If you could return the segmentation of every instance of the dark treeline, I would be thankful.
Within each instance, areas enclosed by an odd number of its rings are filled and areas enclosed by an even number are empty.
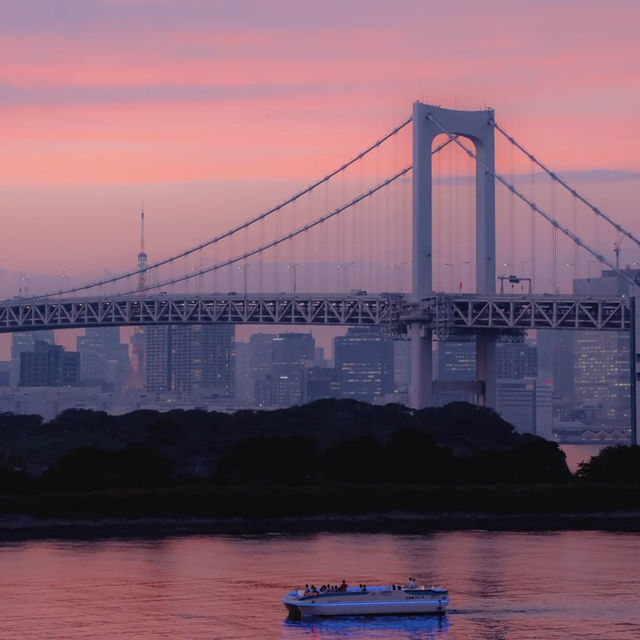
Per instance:
[[[349,400],[322,400],[303,406],[274,411],[241,411],[233,414],[199,411],[138,411],[116,417],[97,411],[69,410],[45,424],[39,416],[0,414],[0,493],[81,492],[109,489],[215,485],[220,486],[326,486],[340,484],[362,485],[373,484],[432,486],[507,484],[557,484],[590,481],[640,483],[639,448],[614,446],[582,466],[574,481],[558,446],[535,436],[519,434],[494,411],[464,403],[415,411],[399,405],[375,406]]]

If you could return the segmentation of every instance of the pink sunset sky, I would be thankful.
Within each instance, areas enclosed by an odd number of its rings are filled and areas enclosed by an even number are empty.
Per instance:
[[[0,207],[3,225],[0,267],[16,273],[78,274],[132,268],[138,248],[138,212],[143,198],[148,216],[148,252],[153,260],[198,243],[242,219],[250,217],[343,162],[407,117],[415,100],[459,108],[495,107],[497,120],[557,171],[607,170],[640,172],[640,3],[636,0],[513,0],[478,2],[474,0],[327,0],[313,3],[296,0],[0,0]],[[640,181],[626,177],[624,218],[640,211]],[[590,191],[606,200],[606,183]]]

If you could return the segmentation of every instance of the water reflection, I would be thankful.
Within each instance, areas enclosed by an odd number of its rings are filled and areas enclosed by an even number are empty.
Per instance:
[[[192,640],[295,640],[345,638],[381,640],[576,640],[638,640],[640,636],[640,611],[638,607],[640,535],[569,531],[548,533],[446,532],[417,536],[374,534],[320,534],[312,536],[211,536],[142,540],[83,542],[40,541],[0,544],[0,638],[4,640],[91,640],[185,638]],[[424,583],[448,586],[451,604],[444,620],[427,616],[321,619],[289,623],[281,599],[286,592],[307,583],[346,582],[368,584],[402,582],[414,574]]]
[[[314,619],[293,622],[289,621],[284,621],[282,639],[291,640],[305,638],[316,638],[324,640],[347,637],[356,640],[384,639],[389,640],[429,640],[437,638],[443,640],[448,637],[449,619],[445,616],[389,616],[369,617],[355,616],[338,618]]]

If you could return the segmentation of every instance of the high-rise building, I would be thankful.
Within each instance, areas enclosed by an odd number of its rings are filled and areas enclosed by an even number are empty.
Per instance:
[[[518,432],[535,434],[550,440],[552,432],[551,383],[533,378],[507,379],[501,379],[497,380],[497,408],[502,417],[508,422],[514,425]]]
[[[10,384],[11,361],[0,361],[0,387],[8,387]]]
[[[208,324],[204,325],[171,325],[171,391],[188,394],[199,393],[210,397],[231,398],[234,394],[234,353],[233,349],[234,325],[228,324]]]
[[[249,405],[253,403],[253,380],[249,363],[249,342],[236,341],[234,345],[235,357],[235,397],[240,403]]]
[[[274,334],[256,333],[250,336],[249,343],[249,365],[251,380],[251,387],[253,403],[258,406],[271,405],[270,394],[270,388],[271,368],[273,356],[273,342]]]
[[[587,410],[591,419],[600,422],[628,422],[630,418],[630,342],[629,335],[625,332],[575,331],[574,339],[574,412]]]
[[[552,381],[554,402],[567,406],[572,406],[574,402],[574,332],[562,330],[546,330],[538,332],[537,337],[539,372]]]
[[[470,381],[475,379],[476,373],[476,351],[475,340],[463,341],[450,341],[446,340],[437,342],[437,368],[439,380],[460,381]],[[497,378],[510,379],[519,379],[527,377],[536,377],[538,371],[536,346],[526,342],[499,342],[496,346],[496,366]]]
[[[292,364],[307,365],[313,362],[315,358],[315,340],[311,333],[295,333],[291,332],[274,335],[272,342],[272,362],[280,364]]]
[[[588,416],[588,421],[592,423],[628,424],[630,417],[630,337],[627,332],[583,331],[574,331],[573,336],[573,387],[574,413]],[[601,277],[574,280],[574,293],[586,295],[621,295],[629,293],[629,285],[613,271],[602,271]],[[637,278],[640,274],[640,270],[628,270],[631,276]]]
[[[437,379],[451,381],[471,381],[475,379],[476,375],[476,347],[475,340],[458,341],[448,340],[442,340],[437,342]]]
[[[10,386],[18,386],[20,377],[20,359],[21,353],[26,352],[33,351],[36,341],[42,341],[54,345],[54,339],[53,330],[43,330],[42,331],[24,332],[18,332],[12,333],[11,359]]]
[[[153,393],[167,393],[171,388],[171,337],[172,333],[168,325],[150,325],[144,328],[143,338],[145,343],[143,351],[145,356],[144,369],[146,390]]]
[[[380,401],[382,397],[393,393],[394,379],[394,342],[385,336],[379,327],[355,327],[348,329],[346,335],[334,339],[335,364],[340,380],[340,393],[342,398],[352,398],[369,402]]]
[[[496,344],[496,370],[498,379],[504,379],[517,380],[525,378],[535,378],[538,374],[538,358],[537,349],[535,345],[524,342],[505,342]]]
[[[410,341],[406,339],[398,340],[394,340],[394,393],[398,395],[404,402],[408,401],[408,393],[411,371],[410,372],[411,360],[411,356]],[[407,396],[404,398],[401,396]]]
[[[33,351],[23,351],[20,355],[20,373],[19,386],[59,386],[78,385],[80,378],[80,353],[65,351],[62,346],[52,345],[43,341],[36,341]]]
[[[306,370],[315,363],[317,353],[314,336],[310,333],[286,332],[287,333],[270,334],[258,333],[251,336],[249,342],[249,365],[252,382],[254,403],[259,406],[292,406],[306,402]]]
[[[434,371],[437,382],[434,389],[434,405],[441,406],[453,402],[463,401],[473,403],[477,401],[476,393],[468,388],[468,384],[476,379],[476,347],[475,340],[439,340],[436,344],[436,357],[434,361]]]
[[[269,404],[273,406],[285,407],[303,404],[306,400],[305,393],[305,369],[303,365],[292,363],[273,363],[269,377]]]
[[[203,395],[220,398],[232,398],[234,393],[234,353],[233,344],[234,326],[229,324],[208,324],[206,325],[184,325],[154,326],[145,328],[146,380],[146,390],[153,392],[173,392],[188,395]]]
[[[274,335],[272,341],[272,359],[270,371],[269,399],[272,406],[292,406],[301,404],[306,401],[305,390],[305,379],[306,369],[314,363],[315,355],[315,340],[311,333],[299,333],[291,332]]]
[[[84,336],[79,336],[76,340],[77,350],[81,356],[81,382],[86,385],[99,386],[105,389],[120,391],[125,383],[130,364],[128,345],[120,342],[120,332],[118,327],[106,327],[102,328],[87,328]]]
[[[336,398],[340,397],[340,379],[337,370],[332,367],[309,367],[306,371],[306,401],[310,402],[321,399],[328,398]]]

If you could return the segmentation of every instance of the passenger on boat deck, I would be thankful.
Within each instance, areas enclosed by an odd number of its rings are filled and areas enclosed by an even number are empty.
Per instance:
[[[308,584],[305,584],[305,588],[303,593],[304,593],[305,596],[311,594],[311,590]]]
[[[313,585],[311,585],[311,595],[318,595],[318,591],[317,588]]]
[[[348,586],[344,578],[338,590],[342,592],[347,591]]]
[[[415,589],[419,588],[418,582],[414,579],[416,578],[411,577],[409,580],[408,587],[410,589]]]
[[[366,586],[365,584],[361,584],[360,587],[362,591],[366,591]]]

